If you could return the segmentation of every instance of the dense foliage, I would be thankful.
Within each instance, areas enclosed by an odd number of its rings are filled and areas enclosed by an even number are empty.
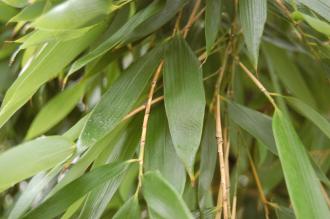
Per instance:
[[[330,134],[330,0],[324,0],[116,0],[0,0],[0,218],[43,218],[162,218],[166,219],[205,218],[278,218],[321,219],[330,218],[329,204]]]

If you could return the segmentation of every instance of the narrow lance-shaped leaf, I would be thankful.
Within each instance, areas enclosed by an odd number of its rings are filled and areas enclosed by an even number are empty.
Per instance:
[[[300,19],[304,20],[314,29],[319,32],[324,34],[329,37],[330,35],[330,24],[317,18],[313,17],[303,13],[297,11],[292,14],[292,15],[294,19],[300,20]]]
[[[254,67],[257,68],[258,61],[259,47],[265,24],[267,16],[267,0],[244,0],[239,2],[239,12],[240,22],[242,26],[244,38],[251,58],[253,63]]]
[[[137,117],[128,125],[127,129],[122,132],[118,139],[113,140],[108,147],[104,149],[94,163],[95,164],[93,168],[105,163],[109,163],[117,161],[121,161],[131,159],[138,145],[140,134],[137,130],[141,127],[141,118]],[[79,216],[80,219],[96,219],[100,218],[120,186],[123,182],[125,176],[121,176],[116,178],[108,180],[106,183],[99,188],[91,192],[88,196],[86,200]]]
[[[327,19],[328,22],[330,22],[330,2],[327,0],[297,0],[297,2],[301,3],[310,8],[326,19]]]
[[[34,59],[23,68],[20,75],[8,90],[5,96],[1,107],[0,116],[0,127],[22,106],[31,98],[41,85],[58,75],[60,71],[76,57],[80,53],[89,46],[89,44],[95,40],[105,28],[103,24],[97,26],[88,32],[82,37],[64,42],[57,42],[45,45]]]
[[[208,0],[206,1],[205,20],[205,29],[206,49],[209,54],[211,50],[217,36],[218,32],[220,28],[221,14],[221,0]]]
[[[276,110],[274,114],[273,123],[273,130],[277,148],[290,198],[297,218],[305,219],[316,218],[330,218],[330,212],[321,190],[320,183],[312,167],[307,154],[303,145],[292,125],[280,110]]]
[[[27,219],[35,219],[52,218],[57,216],[64,212],[68,207],[91,190],[104,183],[108,180],[114,178],[121,176],[126,170],[130,163],[131,162],[122,162],[120,163],[114,163],[105,165],[98,168],[84,175],[70,183],[64,187],[44,202],[39,206],[31,211],[22,218]]]
[[[139,12],[128,20],[123,26],[107,39],[93,50],[77,60],[73,64],[70,70],[69,74],[71,74],[82,67],[99,57],[103,55],[110,50],[121,43],[126,40],[129,35],[130,31],[131,32],[139,25],[148,18],[154,14],[159,10],[160,6],[161,5],[157,2],[153,2],[155,3],[150,4],[147,8]]]
[[[215,123],[213,115],[209,114],[206,120],[206,123],[204,127],[203,135],[201,145],[200,171],[200,175],[198,179],[198,198],[200,208],[205,208],[207,202],[206,200],[209,193],[214,173],[217,161],[217,146],[215,136],[216,136],[215,131]]]
[[[154,212],[161,217],[159,218],[168,219],[178,218],[183,219],[192,219],[193,217],[191,213],[186,205],[182,199],[173,187],[163,178],[159,172],[154,172],[152,171],[145,174],[143,178],[143,186],[142,184],[143,195],[147,203],[149,209]]]
[[[141,214],[139,205],[137,196],[132,196],[129,200],[125,202],[122,206],[116,213],[113,217],[113,219],[125,219],[130,218],[134,219],[136,218],[140,218],[140,214]]]
[[[82,81],[68,88],[63,92],[59,94],[49,101],[41,110],[33,121],[29,129],[27,134],[26,139],[30,139],[46,132],[64,118],[74,107],[79,101],[83,95],[87,81]]]
[[[91,146],[97,142],[113,130],[123,118],[132,108],[142,93],[148,83],[148,81],[156,68],[160,61],[160,56],[162,53],[162,47],[158,47],[139,59],[139,60],[132,64],[103,96],[101,100],[93,110],[83,130],[78,142],[81,149]]]
[[[300,100],[296,98],[290,97],[284,97],[287,102],[302,115],[311,121],[315,125],[329,138],[330,138],[330,125],[329,121],[325,118],[319,113],[311,107]]]
[[[200,143],[202,131],[205,106],[205,98],[201,68],[198,60],[183,38],[176,37],[171,41],[170,41],[166,49],[164,71],[164,97],[166,113],[168,118],[169,127],[175,149],[178,155],[185,165],[191,178],[193,174],[193,166],[196,154]]]
[[[156,107],[158,108],[153,108],[150,116],[148,126],[148,130],[146,142],[145,151],[145,157],[144,166],[146,171],[153,170],[159,170],[164,178],[172,184],[174,188],[176,188],[179,194],[182,194],[183,192],[186,180],[186,174],[184,166],[180,159],[178,157],[175,151],[169,131],[165,111],[162,106]]]
[[[65,138],[58,136],[53,136],[51,137],[42,137],[15,147],[4,152],[0,154],[0,192],[8,188],[16,183],[29,177],[43,170],[47,170],[53,167],[63,161],[67,159],[73,152],[75,148],[71,142]]]
[[[111,11],[111,0],[92,0],[94,1],[86,0],[68,0],[56,6],[49,11],[45,14],[35,20],[32,25],[38,29],[58,30],[73,29],[87,25],[92,21],[105,15]]]
[[[312,107],[317,108],[317,105],[311,92],[307,84],[297,66],[293,63],[288,54],[287,51],[269,43],[263,44],[265,49],[263,50],[269,63],[274,70],[274,71],[281,81],[285,86],[285,88],[295,96],[307,103]]]

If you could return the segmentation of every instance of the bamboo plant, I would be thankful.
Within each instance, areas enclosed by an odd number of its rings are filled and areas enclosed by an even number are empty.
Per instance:
[[[323,219],[330,218],[329,179],[330,155],[330,0],[324,0],[56,0],[0,0],[0,218],[18,219],[83,218],[97,219],[102,218],[201,219],[272,218]]]

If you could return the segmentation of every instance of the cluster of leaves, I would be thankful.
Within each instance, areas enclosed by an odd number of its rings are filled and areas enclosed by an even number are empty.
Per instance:
[[[240,0],[154,0],[0,0],[0,6],[0,196],[0,217],[13,219],[22,218],[179,218],[330,218],[328,191],[330,183],[327,177],[330,167],[329,151],[330,125],[329,121],[330,99],[330,4],[328,0]]]

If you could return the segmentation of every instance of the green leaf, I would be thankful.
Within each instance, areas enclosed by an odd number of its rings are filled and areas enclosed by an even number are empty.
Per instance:
[[[156,2],[154,3],[153,3],[145,9],[137,13],[137,14],[130,18],[128,22],[123,25],[123,26],[107,39],[97,47],[93,50],[73,63],[73,64],[70,70],[69,74],[71,74],[82,67],[101,56],[121,43],[125,41],[131,32],[139,25],[149,17],[156,13],[159,9],[160,5]]]
[[[215,136],[216,136],[215,129],[215,121],[213,115],[209,114],[206,120],[206,124],[205,124],[202,138],[201,147],[200,169],[199,170],[200,174],[198,184],[198,195],[199,205],[202,209],[206,207],[207,197],[208,199],[210,188],[211,190],[211,185],[217,161],[217,146]]]
[[[165,53],[164,78],[164,97],[166,113],[168,118],[169,127],[175,149],[178,155],[185,165],[191,178],[193,174],[193,166],[196,154],[200,143],[202,131],[205,106],[205,98],[202,75],[202,71],[198,60],[184,39],[177,37],[170,41]]]
[[[306,152],[304,146],[295,131],[289,120],[285,117],[281,111],[276,110],[274,114],[273,123],[273,130],[277,148],[289,194],[297,218],[307,219],[312,218],[330,218],[330,212],[323,195],[321,191],[320,183],[313,169]]]
[[[309,89],[301,73],[297,67],[292,61],[287,52],[287,51],[268,43],[267,44],[263,44],[265,49],[264,48],[264,52],[269,63],[274,70],[274,71],[289,92],[290,92],[295,96],[307,103],[315,109],[317,105],[314,99],[312,94]]]
[[[164,178],[174,186],[180,195],[183,192],[186,180],[186,173],[183,164],[176,154],[169,131],[165,111],[162,107],[157,107],[152,109],[148,125],[148,130],[150,130],[147,134],[145,149],[145,156],[144,167],[146,171],[153,170],[159,170]]]
[[[114,147],[106,147],[95,161],[93,168],[103,164],[112,162],[117,161],[121,161],[131,159],[135,152],[139,142],[140,137],[140,133],[136,131],[140,128],[142,124],[141,119],[138,117],[132,121],[124,132],[120,135],[118,139],[113,140]],[[80,219],[90,218],[91,219],[96,219],[100,218],[120,186],[123,182],[124,178],[124,175],[108,181],[104,185],[97,189],[91,192],[88,196],[85,202],[82,210],[79,216]],[[134,167],[133,165],[130,167]]]
[[[84,81],[78,83],[68,88],[64,91],[56,96],[47,103],[36,116],[31,125],[26,136],[26,139],[30,139],[35,137],[46,132],[47,131],[59,122],[72,110],[82,97],[84,93],[87,84],[85,79]]]
[[[254,67],[257,68],[258,62],[259,47],[265,24],[267,16],[267,0],[245,0],[239,2],[239,15],[245,41],[246,45],[247,45],[248,51],[252,60]]]
[[[131,110],[147,85],[150,78],[160,61],[160,56],[162,53],[162,47],[158,47],[139,59],[139,60],[132,64],[103,96],[101,100],[93,110],[85,126],[79,139],[79,147],[82,149],[89,147],[97,142],[113,130],[130,110]]]
[[[19,76],[8,90],[2,104],[0,114],[0,127],[21,107],[29,100],[42,84],[53,78],[80,53],[90,45],[99,35],[104,30],[104,25],[98,25],[83,36],[76,39],[64,42],[58,42],[45,45],[33,60],[22,69],[20,77]]]
[[[20,8],[26,6],[28,4],[29,0],[0,0],[3,2],[11,6]]]
[[[229,118],[235,122],[239,126],[256,138],[262,142],[272,153],[277,154],[276,146],[274,138],[272,132],[272,122],[271,117],[267,116],[264,114],[246,107],[237,103],[228,101],[227,104],[228,104]]]
[[[88,26],[90,27],[80,28],[81,29],[67,30],[56,31],[50,30],[37,30],[28,34],[17,40],[15,41],[18,43],[22,43],[19,48],[21,49],[25,49],[27,48],[45,43],[59,42],[66,41],[81,37],[91,30],[94,26]]]
[[[193,217],[191,213],[186,205],[182,199],[173,187],[161,176],[159,172],[149,172],[144,175],[142,188],[143,194],[148,206],[148,209],[150,209],[162,218],[167,219],[179,218],[182,219],[192,219]]]
[[[11,18],[17,14],[17,10],[16,9],[9,6],[1,2],[0,3],[0,22],[4,22],[4,23],[9,21]]]
[[[302,18],[314,29],[319,32],[324,34],[328,36],[330,36],[330,24],[319,19],[308,15],[297,11],[295,12],[294,12],[293,16],[297,16]]]
[[[56,6],[49,11],[45,14],[35,20],[31,25],[38,29],[51,30],[64,30],[73,29],[81,27],[90,25],[95,20],[101,18],[111,12],[111,0],[96,0],[92,1],[88,0],[68,0]]]
[[[220,28],[221,14],[221,0],[207,0],[206,2],[205,17],[205,29],[206,49],[209,54],[211,50],[216,39],[218,32]]]
[[[154,15],[146,20],[141,24],[128,36],[127,41],[127,42],[131,42],[137,40],[146,36],[150,34],[158,29],[168,22],[172,18],[175,16],[184,5],[184,4],[188,2],[187,0],[166,0],[166,2],[164,6],[160,12]]]
[[[330,138],[330,124],[328,120],[321,115],[315,110],[313,108],[306,104],[302,101],[296,98],[290,97],[284,97],[287,102],[296,110],[302,115],[311,121],[315,125],[329,138]]]
[[[5,177],[0,177],[0,192],[10,187],[16,183],[29,177],[43,170],[47,170],[53,167],[61,162],[66,160],[72,154],[75,149],[72,142],[69,141],[65,138],[58,136],[54,136],[50,137],[45,137],[39,138],[17,146],[4,152],[0,154],[0,175]]]
[[[322,16],[330,22],[330,4],[328,0],[296,0],[299,2],[318,13],[318,14]]]
[[[36,18],[46,11],[52,5],[48,2],[50,1],[39,1],[37,2],[36,2],[23,8],[17,15],[10,19],[10,22],[26,21],[30,21]]]
[[[40,173],[34,176],[30,181],[27,187],[22,193],[17,200],[8,217],[8,219],[17,219],[19,218],[28,210],[32,203],[36,198],[42,191],[60,172],[62,168],[59,164],[47,173]]]
[[[140,218],[140,216],[141,214],[139,205],[137,196],[132,196],[129,200],[125,202],[123,206],[121,207],[113,217],[113,219],[125,219],[130,218],[135,219]]]
[[[49,198],[39,206],[31,211],[22,218],[27,219],[35,219],[52,218],[57,216],[64,212],[68,207],[83,196],[90,191],[106,182],[107,180],[115,178],[121,176],[126,170],[131,162],[122,162],[120,163],[114,163],[105,165],[95,169],[91,171],[70,183],[57,192]]]

